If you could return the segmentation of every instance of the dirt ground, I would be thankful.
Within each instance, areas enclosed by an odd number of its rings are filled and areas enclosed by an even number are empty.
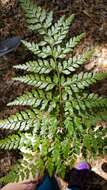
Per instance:
[[[85,49],[95,48],[95,52],[93,57],[90,61],[85,67],[87,70],[94,69],[98,71],[107,71],[107,0],[36,0],[36,3],[48,10],[54,10],[54,19],[57,20],[61,15],[65,14],[69,15],[73,13],[75,14],[75,21],[70,29],[70,36],[76,35],[82,32],[86,32],[86,37],[84,43],[80,44],[79,48],[77,49],[77,53],[79,53]],[[28,51],[24,50],[22,44],[16,51],[4,57],[0,58],[0,118],[4,118],[11,114],[16,112],[17,108],[10,108],[5,105],[23,92],[23,91],[27,89],[24,85],[17,82],[14,83],[11,79],[14,76],[19,73],[12,68],[13,65],[23,63],[31,57],[31,55]],[[27,29],[25,19],[22,11],[20,8],[18,0],[0,0],[0,40],[5,39],[12,36],[21,36],[22,39],[31,40],[36,40],[36,35]],[[107,157],[102,158],[98,158],[92,162],[92,170],[96,172],[98,176],[101,176],[101,178],[95,178],[93,183],[97,185],[93,189],[97,190],[98,189],[107,190]],[[16,152],[0,152],[0,176],[4,175],[9,169],[16,159]],[[107,80],[104,80],[103,82],[97,85],[92,90],[104,95],[107,96]],[[4,136],[5,132],[0,131],[0,137]],[[89,186],[84,189],[84,190],[88,190]]]

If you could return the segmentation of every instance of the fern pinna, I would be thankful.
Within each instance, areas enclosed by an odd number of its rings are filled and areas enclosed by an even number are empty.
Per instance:
[[[75,37],[70,38],[67,42],[65,41],[70,25],[74,19],[74,15],[67,17],[63,16],[55,23],[53,23],[53,12],[47,12],[40,7],[35,5],[29,0],[21,0],[21,4],[26,16],[29,29],[40,34],[42,40],[37,43],[32,42],[22,41],[25,46],[35,55],[35,59],[24,64],[14,66],[15,69],[25,70],[29,73],[20,77],[13,78],[14,81],[18,81],[33,86],[33,90],[29,91],[18,97],[12,102],[7,105],[12,106],[18,105],[25,106],[25,110],[17,113],[4,120],[0,121],[0,129],[10,130],[11,133],[4,139],[0,139],[0,148],[7,150],[18,149],[23,157],[13,168],[7,175],[1,178],[1,181],[9,182],[22,180],[36,175],[34,174],[39,170],[42,174],[46,169],[50,174],[55,173],[63,177],[67,168],[71,168],[79,156],[80,155],[87,160],[90,157],[104,153],[105,145],[105,128],[101,127],[95,127],[97,122],[106,120],[106,115],[107,99],[98,95],[93,93],[89,93],[88,87],[94,83],[105,78],[107,75],[106,73],[84,72],[77,72],[78,68],[89,60],[92,55],[92,51],[85,52],[81,55],[70,57],[70,54],[86,34],[83,33]]]

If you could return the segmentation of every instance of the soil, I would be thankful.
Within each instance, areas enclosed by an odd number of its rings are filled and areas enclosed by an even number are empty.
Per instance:
[[[86,32],[86,37],[84,41],[80,45],[77,50],[77,54],[85,50],[90,48],[94,48],[95,52],[93,57],[90,61],[85,67],[86,70],[94,69],[98,71],[107,71],[107,0],[47,0],[36,0],[36,3],[41,6],[48,10],[54,10],[54,19],[57,20],[62,14],[71,15],[73,12],[75,15],[75,21],[72,25],[69,32],[70,36],[76,35],[82,32]],[[17,96],[23,93],[28,87],[24,86],[24,85],[17,82],[11,81],[12,77],[19,73],[12,68],[13,65],[18,64],[24,63],[26,60],[31,59],[32,55],[21,46],[17,48],[17,50],[5,56],[0,58],[0,118],[6,118],[7,116],[16,112],[18,108],[10,108],[5,105],[12,100]],[[0,0],[0,39],[2,40],[14,36],[21,36],[22,39],[36,41],[37,37],[34,33],[28,30],[23,13],[19,5],[19,0]],[[102,158],[98,158],[92,162],[92,169],[97,175],[94,180],[93,173],[88,180],[95,184],[93,189],[90,185],[86,186],[84,190],[95,189],[95,190],[99,189],[106,190],[107,188],[107,158],[106,157]],[[1,176],[7,173],[11,166],[17,159],[16,152],[0,152],[0,176]],[[93,86],[92,90],[101,94],[107,96],[107,80],[104,80],[103,82],[95,86]],[[7,134],[3,131],[1,131],[0,136],[1,138]],[[61,182],[62,184],[62,190],[65,183]],[[107,126],[105,122],[104,125]],[[105,167],[102,166],[105,164]]]

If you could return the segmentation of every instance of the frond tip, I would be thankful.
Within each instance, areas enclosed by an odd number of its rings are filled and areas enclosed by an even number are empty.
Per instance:
[[[47,29],[52,25],[53,16],[53,12],[52,11],[48,13],[49,12],[47,12],[43,9],[41,7],[37,6],[29,0],[20,0],[21,5],[25,12],[25,15],[27,19],[26,21],[27,21],[29,28],[30,29],[34,31],[37,31],[42,35],[47,33]]]
[[[54,46],[58,44],[62,43],[63,39],[65,39],[67,32],[68,34],[69,27],[72,22],[74,19],[74,14],[73,14],[66,19],[65,16],[62,16],[58,21],[58,22],[53,25],[52,26],[49,30],[48,28],[48,32],[47,35],[44,36],[44,40],[49,44],[52,46]]]

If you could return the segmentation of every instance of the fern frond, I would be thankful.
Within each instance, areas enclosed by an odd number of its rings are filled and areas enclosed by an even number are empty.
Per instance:
[[[66,101],[65,104],[65,116],[68,116],[72,118],[73,121],[73,118],[77,118],[77,114],[78,112],[78,117],[84,117],[85,113],[86,115],[88,111],[89,114],[89,111],[85,105],[84,102],[78,99],[80,97],[76,98],[72,98],[70,101]],[[71,122],[74,124],[74,121]],[[80,127],[80,124],[79,125]]]
[[[64,82],[64,77],[62,77],[62,86],[66,87],[69,86],[70,86],[71,90],[72,91],[77,92],[84,89],[85,87],[89,87],[91,85],[95,83],[99,80],[101,80],[107,77],[107,73],[94,73],[84,72],[86,73],[81,72],[78,74],[74,74],[72,78],[67,77],[67,80],[66,78]],[[65,89],[66,91],[66,88]]]
[[[71,74],[71,72],[73,72],[82,65],[88,61],[90,61],[88,60],[92,57],[93,51],[89,51],[85,52],[85,53],[81,55],[75,56],[72,58],[70,58],[66,61],[67,60],[63,61],[62,65],[62,69],[61,72],[67,75]]]
[[[82,98],[86,107],[89,109],[96,108],[96,109],[101,108],[107,108],[107,98],[101,97],[100,95],[100,97],[96,94],[92,93],[90,94],[83,94],[83,97]]]
[[[27,179],[29,178],[33,179],[35,176],[35,175],[38,171],[38,170],[34,168],[36,168],[35,161],[37,159],[37,155],[33,154],[33,151],[32,154],[27,154],[23,155],[23,159],[19,161],[18,162],[17,164],[13,166],[10,172],[7,172],[9,173],[5,176],[1,178],[0,177],[0,182],[3,183],[8,184],[6,183],[18,182],[22,182],[22,181]],[[42,169],[41,171],[43,171]]]
[[[72,118],[70,116],[68,112],[67,114],[68,109],[70,112],[70,108],[68,103],[68,108],[66,105],[65,110],[65,112],[66,118],[64,122],[65,129],[67,130],[69,135],[72,136],[74,135],[75,131]]]
[[[88,133],[84,134],[83,141],[83,152],[85,152],[85,154],[88,154],[90,151],[91,155],[91,156],[95,157],[95,155],[98,156],[100,152],[102,156],[103,153],[104,155],[104,148],[106,148],[105,145],[106,147],[106,143],[105,143],[107,139],[105,135],[107,131],[106,129],[102,127],[103,128],[98,128],[97,130],[93,130],[92,132],[92,128]]]
[[[18,112],[14,115],[12,115],[6,119],[4,120],[0,120],[0,129],[13,130],[17,130],[24,131],[28,130],[33,127],[34,127],[34,124],[37,120],[37,113],[35,109],[29,110],[31,109],[27,109],[27,110],[19,112]]]
[[[42,75],[37,75],[29,74],[27,75],[26,75],[22,77],[14,77],[13,80],[15,81],[19,81],[26,84],[36,87],[38,87],[40,89],[46,89],[44,90],[48,91],[54,88],[55,84],[49,76],[47,77],[46,77]]]
[[[96,112],[99,108],[102,109],[106,109],[107,107],[107,98],[101,97],[100,95],[100,97],[96,94],[93,93],[89,94],[84,94],[80,97],[81,96],[77,96],[76,99],[74,97],[73,100],[71,99],[72,104],[74,105],[73,107],[78,109],[76,110],[82,110],[86,112],[84,113],[90,112],[94,113],[95,111],[96,109]]]
[[[36,44],[33,42],[31,43],[24,40],[22,40],[22,42],[27,48],[28,49],[36,55],[38,55],[42,52],[41,51],[38,44]]]
[[[86,117],[88,113],[88,117],[91,117],[91,114],[94,114],[99,108],[105,110],[107,107],[107,99],[103,97],[100,97],[96,94],[92,93],[90,94],[84,94],[81,96],[78,95],[75,97],[70,96],[68,100],[64,100],[65,102],[65,112],[67,116],[69,114],[71,116],[75,115],[75,117],[78,110],[78,115],[82,116],[84,118],[86,114]]]
[[[86,126],[95,126],[98,122],[107,121],[107,111],[95,111],[97,112],[92,112],[94,113],[87,115],[89,114],[84,115],[83,119],[82,117],[83,123],[86,123]]]
[[[45,46],[43,46],[40,50],[40,42],[39,44],[35,44],[34,42],[31,43],[23,40],[22,42],[27,48],[29,50],[35,55],[36,55],[41,58],[47,58],[48,56],[52,56],[53,54],[53,52],[50,46],[49,45]]]
[[[39,132],[39,137],[41,137],[41,143],[43,138],[47,138],[48,141],[48,138],[53,141],[54,135],[56,134],[57,130],[57,126],[58,122],[56,117],[53,115],[50,117],[49,113],[44,113],[46,114],[42,115],[41,122],[41,124]]]
[[[12,166],[12,171],[11,171],[6,175],[5,176],[0,178],[0,183],[9,184],[7,183],[18,182],[19,180],[19,173],[21,170],[19,169],[22,169],[22,166],[17,163],[16,166],[15,164],[13,168]]]
[[[45,10],[35,5],[29,0],[21,0],[22,7],[24,8],[29,26],[33,31],[36,31],[41,34],[42,39],[38,43],[22,41],[25,46],[36,56],[34,61],[30,61],[22,65],[17,65],[13,68],[24,70],[28,73],[22,76],[13,78],[14,81],[18,81],[32,86],[33,90],[24,93],[8,104],[8,106],[13,106],[15,105],[31,107],[24,111],[20,111],[4,120],[0,120],[0,129],[11,130],[8,137],[0,140],[0,149],[18,149],[23,158],[5,177],[0,179],[0,182],[12,182],[27,179],[31,176],[35,177],[36,171],[40,171],[41,175],[44,175],[44,171],[48,171],[50,175],[57,174],[64,177],[67,168],[71,169],[73,165],[80,155],[87,160],[90,155],[97,155],[103,152],[103,148],[106,143],[106,132],[105,127],[101,128],[95,126],[97,122],[106,121],[107,117],[106,111],[107,105],[107,98],[98,96],[97,94],[89,93],[88,87],[93,84],[107,77],[107,73],[83,72],[79,72],[78,68],[89,60],[93,52],[91,51],[87,52],[82,55],[75,56],[73,52],[71,57],[67,55],[76,47],[85,35],[84,33],[69,39],[67,43],[65,38],[71,23],[74,17],[74,14],[67,18],[63,15],[56,23],[52,25],[53,19],[52,12],[47,13]],[[12,129],[14,134],[9,135]],[[19,132],[23,130],[23,133]]]
[[[8,106],[19,105],[27,106],[31,106],[35,108],[39,108],[40,110],[44,110],[46,109],[47,111],[51,111],[56,107],[56,103],[55,98],[53,101],[53,97],[51,92],[47,92],[46,94],[43,90],[32,90],[31,92],[27,92],[21,96],[18,97],[13,101],[7,104]]]
[[[55,69],[55,64],[54,60],[50,59],[49,61],[45,60],[40,60],[40,59],[37,61],[30,61],[25,64],[21,64],[13,66],[13,68],[19,69],[32,72],[42,74],[47,74],[51,72],[51,71]]]
[[[1,139],[0,142],[0,149],[9,150],[15,149],[13,150],[18,149],[19,149],[20,142],[21,138],[21,134],[15,135],[17,134],[12,134],[14,135],[10,135],[4,139]]]
[[[59,58],[63,58],[67,56],[65,55],[73,51],[74,48],[80,43],[81,39],[85,37],[85,33],[83,33],[75,37],[71,38],[70,39],[66,44],[66,45],[63,49],[62,47],[62,51],[60,55],[59,54]]]
[[[52,46],[62,43],[63,39],[65,38],[67,33],[68,33],[69,27],[72,22],[74,19],[74,15],[69,16],[66,20],[65,17],[66,16],[62,16],[58,21],[58,22],[53,25],[52,26],[49,30],[48,28],[48,32],[46,36],[44,36],[44,40],[50,44]]]
[[[42,34],[47,34],[47,30],[52,24],[53,17],[53,13],[52,11],[48,13],[49,12],[45,12],[47,11],[41,8],[42,7],[37,6],[29,0],[20,0],[21,5],[25,12],[25,15],[27,19],[26,21],[27,21],[29,29],[31,29],[33,31],[37,31],[41,34],[44,35]]]

